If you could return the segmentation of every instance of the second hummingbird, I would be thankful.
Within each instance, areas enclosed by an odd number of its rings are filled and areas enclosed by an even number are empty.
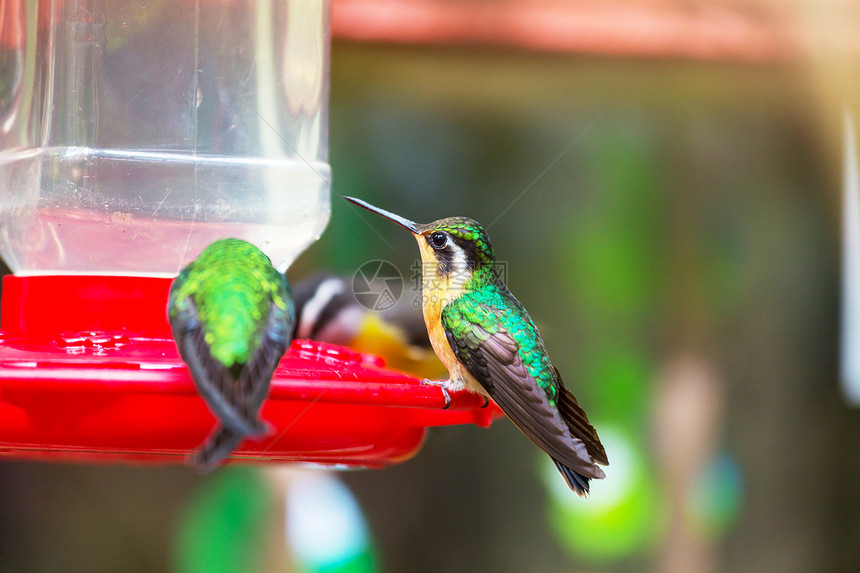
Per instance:
[[[433,348],[449,372],[450,379],[440,383],[450,403],[446,389],[455,390],[467,389],[493,399],[512,422],[550,457],[572,490],[583,497],[589,492],[589,480],[605,478],[605,474],[598,464],[608,465],[607,456],[596,432],[573,395],[564,385],[558,371],[551,362],[541,337],[527,311],[507,288],[496,265],[495,254],[487,233],[477,221],[462,217],[445,218],[428,224],[419,224],[354,198],[344,197],[349,201],[395,222],[410,231],[418,242],[423,264],[423,314]]]
[[[180,355],[188,366],[195,385],[219,423],[206,442],[190,460],[202,472],[212,471],[248,436],[261,437],[267,433],[267,427],[259,418],[259,411],[267,395],[273,373],[290,342],[295,314],[290,288],[285,276],[273,267],[268,257],[254,245],[238,239],[222,239],[211,244],[181,272],[171,285],[168,306],[168,317]]]

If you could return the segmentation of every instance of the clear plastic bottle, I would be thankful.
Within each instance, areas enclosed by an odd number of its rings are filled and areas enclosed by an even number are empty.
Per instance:
[[[329,47],[329,4],[318,0],[37,0],[6,0],[0,13],[0,254],[17,275],[174,275],[215,238],[238,237],[258,245],[282,270],[323,231],[330,213],[330,171],[327,162],[327,114]]]

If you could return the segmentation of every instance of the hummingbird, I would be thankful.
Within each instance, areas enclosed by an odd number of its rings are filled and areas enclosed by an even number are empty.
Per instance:
[[[601,479],[606,476],[599,465],[608,465],[608,459],[596,431],[573,395],[564,385],[559,373],[550,360],[543,341],[529,314],[503,282],[488,234],[477,221],[464,217],[445,218],[426,224],[419,224],[355,198],[343,197],[348,201],[395,222],[412,233],[418,243],[422,260],[422,299],[423,315],[433,349],[448,371],[449,380],[423,382],[442,386],[447,408],[450,404],[449,391],[468,390],[492,399],[515,425],[551,458],[571,489],[580,496],[588,495],[590,479]]]
[[[445,373],[444,367],[432,350],[426,328],[422,318],[408,309],[401,310],[395,307],[386,311],[376,311],[361,304],[353,293],[353,279],[328,272],[318,272],[294,284],[293,293],[296,312],[296,324],[293,338],[314,340],[347,347],[382,357],[387,365],[396,369],[417,373],[422,376],[437,377]]]
[[[218,420],[218,425],[189,461],[203,473],[213,470],[247,437],[261,437],[268,433],[267,425],[259,419],[259,411],[267,395],[272,376],[292,337],[295,315],[290,287],[285,276],[272,266],[270,259],[254,245],[239,239],[222,239],[212,243],[193,261],[181,271],[171,285],[167,309],[168,319],[181,357],[188,366],[196,388]]]

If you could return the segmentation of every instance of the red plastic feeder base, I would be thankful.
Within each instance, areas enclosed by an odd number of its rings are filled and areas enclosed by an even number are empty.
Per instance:
[[[180,463],[205,440],[216,421],[200,398],[172,340],[165,312],[170,279],[108,276],[6,276],[3,283],[0,343],[0,457],[74,460],[90,462],[149,461]],[[233,457],[247,460],[304,462],[379,467],[408,459],[419,450],[428,427],[459,424],[487,426],[502,413],[492,404],[483,409],[483,398],[467,392],[451,393],[452,403],[446,411],[441,389],[421,385],[417,378],[385,368],[382,358],[323,343],[300,340],[294,342],[276,371],[262,417],[272,426],[270,436],[258,442],[246,441]]]

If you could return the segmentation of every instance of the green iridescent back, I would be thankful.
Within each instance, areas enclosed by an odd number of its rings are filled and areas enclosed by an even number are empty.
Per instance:
[[[171,289],[168,311],[172,320],[193,301],[211,356],[227,368],[247,363],[255,349],[259,347],[272,309],[291,324],[293,312],[289,286],[284,275],[275,269],[266,255],[252,244],[236,239],[223,239],[213,243],[202,252],[199,257],[185,268],[175,280]]]

